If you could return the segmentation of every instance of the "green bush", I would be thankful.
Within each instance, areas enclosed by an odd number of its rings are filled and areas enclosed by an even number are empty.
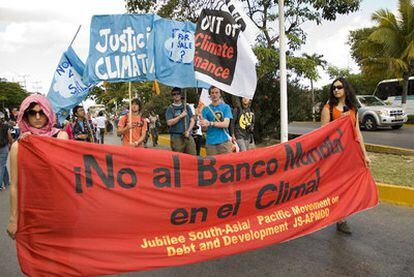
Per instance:
[[[408,119],[407,123],[412,124],[414,124],[414,115],[408,115]]]

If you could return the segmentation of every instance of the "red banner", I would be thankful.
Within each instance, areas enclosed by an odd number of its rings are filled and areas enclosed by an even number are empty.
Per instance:
[[[363,156],[350,119],[346,117],[287,143],[244,152],[203,158],[168,151],[93,144],[32,136],[19,143],[19,219],[16,237],[19,261],[23,272],[29,275],[97,275],[149,269],[198,262],[247,251],[288,240],[311,233],[359,211],[375,206],[378,202],[377,188],[369,171],[364,165]]]

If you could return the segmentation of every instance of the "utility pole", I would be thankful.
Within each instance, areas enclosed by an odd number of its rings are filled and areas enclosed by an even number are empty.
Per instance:
[[[279,37],[280,59],[280,104],[280,115],[281,135],[280,135],[282,143],[288,141],[288,116],[287,93],[287,84],[286,61],[286,42],[285,27],[284,20],[285,22],[284,9],[284,0],[278,0],[279,18]]]

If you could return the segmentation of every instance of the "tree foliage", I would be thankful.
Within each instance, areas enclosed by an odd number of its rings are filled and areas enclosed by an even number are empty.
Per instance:
[[[349,43],[351,46],[352,55],[361,66],[363,72],[373,76],[395,78],[395,77],[404,78],[402,101],[403,105],[406,101],[408,86],[408,76],[414,74],[414,5],[411,0],[399,0],[399,10],[397,16],[388,10],[380,9],[372,15],[372,20],[377,24],[372,28],[362,29],[351,32]]]
[[[262,47],[258,47],[254,49],[255,54],[259,61],[259,65],[257,69],[257,73],[258,79],[269,77],[277,78],[278,71],[279,65],[279,51],[271,48]],[[316,78],[318,75],[315,62],[311,60],[299,57],[291,56],[286,56],[287,62],[287,67],[290,71],[290,76],[296,75],[300,77],[311,78]]]
[[[21,103],[28,95],[27,93],[18,83],[5,81],[0,81],[0,108],[8,108],[10,109],[14,107],[19,107]]]
[[[277,50],[264,47],[259,47],[254,50],[259,62],[257,70],[258,78],[258,83],[253,103],[253,107],[256,115],[256,123],[255,134],[256,140],[260,142],[261,139],[268,136],[277,137],[279,133],[278,131],[280,124],[280,92],[278,72],[279,66],[279,53]],[[312,101],[310,93],[301,86],[295,78],[290,78],[288,85],[288,115],[290,120],[307,120],[312,118]],[[287,56],[287,66],[291,75],[310,76],[317,74],[314,62],[301,58],[291,57]]]
[[[306,40],[306,34],[302,28],[303,23],[311,21],[321,25],[322,20],[335,20],[338,14],[347,14],[358,10],[361,0],[285,0],[286,33],[289,39],[289,47],[294,50],[299,48]],[[125,0],[127,9],[130,13],[136,13],[147,12],[153,10],[163,17],[179,20],[189,20],[193,22],[197,21],[198,15],[205,1],[175,0],[168,0],[156,5],[154,1],[148,0]],[[261,31],[260,42],[265,46],[269,48],[275,48],[275,43],[279,40],[278,30],[276,30],[278,15],[278,0],[241,0],[245,9],[247,14]]]
[[[318,66],[319,67],[323,68],[324,70],[327,64],[327,61],[323,59],[323,55],[317,54],[318,53],[310,54],[306,54],[306,53],[302,56],[306,59],[312,62],[316,70]],[[313,81],[315,81],[319,79],[320,77],[315,69],[316,74],[315,75],[305,76],[309,79]]]
[[[156,4],[156,1],[150,0],[125,0],[127,9],[129,13],[143,13],[154,12],[162,17],[167,18],[178,20],[188,20],[194,22],[196,22],[198,18],[198,12],[200,11],[204,1],[175,0],[164,1],[163,4]]]
[[[289,39],[289,47],[294,50],[299,48],[306,40],[306,34],[302,28],[303,23],[311,21],[321,25],[322,20],[335,20],[338,14],[346,14],[359,10],[360,0],[286,0],[285,5],[286,33]],[[278,0],[241,0],[247,7],[247,13],[256,25],[262,32],[260,40],[266,47],[270,48],[275,47],[275,43],[279,40],[279,33],[276,29],[278,17]]]
[[[160,116],[161,121],[165,121],[165,111],[168,105],[172,103],[171,92],[171,87],[159,84],[160,90],[160,94],[157,96],[153,90],[153,82],[144,82],[142,83],[131,83],[132,98],[136,97],[140,99],[143,106],[141,111],[145,116],[151,111],[153,111]],[[112,83],[104,82],[102,86],[94,87],[90,93],[91,98],[98,104],[102,104],[105,105],[107,112],[114,113],[118,113],[120,112],[129,106],[129,87],[128,83]],[[187,97],[187,103],[198,103],[199,95],[195,88],[183,89]],[[116,106],[118,110],[115,110]]]
[[[120,109],[124,106],[128,105],[127,101],[129,98],[129,87],[128,83],[112,83],[104,82],[102,86],[98,87],[94,87],[90,93],[91,98],[96,101],[96,103],[105,105],[108,111],[114,110],[115,106]],[[141,83],[131,83],[131,90],[132,98],[139,97],[144,104],[151,99],[152,91],[152,82],[143,82]]]
[[[349,68],[341,68],[329,65],[326,70],[331,80],[333,80],[339,77],[345,77],[350,83],[354,89],[355,93],[361,95],[367,95],[372,94],[375,90],[377,83],[382,79],[374,78],[370,75],[363,73],[351,73]],[[328,95],[330,84],[324,87],[324,91],[326,92],[326,98]]]
[[[126,9],[128,13],[148,13],[154,10],[154,1],[152,0],[143,0],[135,1],[125,0],[126,4]]]
[[[241,0],[247,14],[260,29],[261,34],[258,39],[260,46],[254,50],[259,62],[257,69],[258,83],[253,104],[257,116],[256,127],[256,138],[261,138],[270,134],[274,135],[279,126],[280,103],[279,92],[279,53],[276,44],[279,38],[277,27],[278,11],[277,6],[279,1],[273,0]],[[303,23],[311,21],[321,25],[323,20],[335,20],[338,14],[347,14],[358,10],[361,0],[285,0],[286,31],[289,41],[290,51],[298,49],[306,42],[306,35],[302,28]],[[306,57],[294,57],[289,50],[287,57],[287,65],[290,77],[288,86],[289,116],[291,120],[309,119],[312,115],[312,103],[311,94],[298,83],[298,78],[305,78],[316,80],[319,76],[316,68],[324,64],[321,56],[315,54],[314,58]],[[154,9],[160,16],[177,20],[189,20],[195,23],[204,1],[168,0],[156,7],[151,1],[139,0],[125,0],[129,12],[143,12],[142,7],[147,10]],[[161,105],[162,101],[156,104],[154,100],[151,105]],[[146,8],[145,3],[150,4],[151,8]]]

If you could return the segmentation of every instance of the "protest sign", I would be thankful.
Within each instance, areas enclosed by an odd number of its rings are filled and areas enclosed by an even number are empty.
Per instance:
[[[58,120],[61,124],[70,113],[70,110],[84,100],[87,96],[91,87],[90,85],[83,83],[82,78],[84,70],[84,65],[72,48],[70,46],[64,54],[63,53],[55,72],[47,97],[52,105],[54,111],[57,115]]]
[[[199,99],[198,105],[197,109],[199,114],[201,114],[203,108],[206,106],[210,105],[212,103],[207,89],[202,89]]]
[[[245,35],[246,27],[252,24],[239,14],[242,13],[232,1],[214,0],[215,1],[208,1],[202,11],[197,24],[195,39],[195,44],[196,50],[194,60],[194,69],[196,73],[196,79],[206,82],[234,95],[247,98],[252,99],[257,85],[256,66],[257,60]]]
[[[85,82],[92,83],[96,83],[100,81],[116,82],[153,80],[155,71],[153,61],[149,59],[148,46],[149,41],[155,15],[137,14],[126,14],[122,15],[96,15],[92,17],[90,37],[90,44],[89,51],[84,78]]]
[[[155,37],[149,41],[151,41],[149,48],[153,49],[156,79],[167,86],[184,88],[188,87],[204,87],[208,89],[209,85],[195,79],[195,75],[193,63],[195,48],[194,42],[195,24],[188,21],[183,22],[159,18],[154,21],[154,25],[152,35]]]
[[[363,155],[350,117],[344,117],[308,134],[283,144],[236,153],[203,158],[170,151],[90,144],[31,136],[19,143],[18,217],[17,250],[22,270],[26,275],[103,275],[199,262],[251,250],[303,236],[325,227],[354,213],[375,206],[378,202],[377,189],[369,170],[365,167]]]

